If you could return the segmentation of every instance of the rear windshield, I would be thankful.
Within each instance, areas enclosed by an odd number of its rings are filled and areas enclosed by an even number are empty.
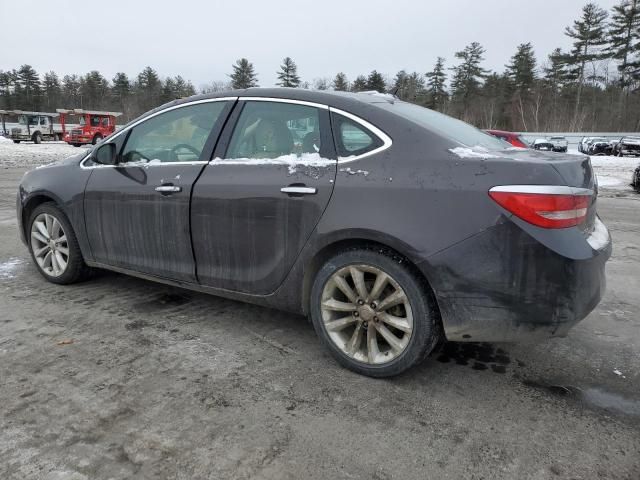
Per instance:
[[[503,150],[509,147],[509,144],[466,123],[435,111],[409,103],[396,101],[392,104],[387,102],[383,103],[378,103],[377,105],[387,110],[452,140],[466,147],[470,147],[481,146],[487,149],[494,150]]]

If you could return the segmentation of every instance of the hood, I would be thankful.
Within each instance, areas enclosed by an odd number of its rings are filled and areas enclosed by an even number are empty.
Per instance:
[[[78,165],[82,159],[86,157],[89,151],[86,149],[82,149],[82,151],[78,153],[64,159],[60,160],[47,164],[36,167],[36,169],[62,167],[70,165]]]

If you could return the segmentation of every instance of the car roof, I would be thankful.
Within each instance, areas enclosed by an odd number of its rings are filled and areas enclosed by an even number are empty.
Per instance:
[[[400,100],[396,97],[390,94],[372,91],[362,92],[343,92],[323,90],[313,90],[298,88],[277,87],[273,88],[267,88],[256,87],[246,89],[234,90],[198,95],[179,100],[177,103],[182,103],[182,101],[195,101],[203,99],[226,97],[269,97],[302,101],[322,104],[339,108],[346,108],[353,106],[368,104],[393,103]]]

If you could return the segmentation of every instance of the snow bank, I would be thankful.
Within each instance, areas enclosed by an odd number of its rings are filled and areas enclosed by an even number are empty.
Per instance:
[[[25,143],[15,144],[11,141],[5,142],[0,142],[0,168],[15,167],[26,167],[30,168],[55,162],[66,158],[72,155],[87,151],[81,147],[74,147],[63,142],[45,142],[38,145],[31,143]]]
[[[0,143],[4,142],[8,142],[12,143],[12,140],[9,139],[1,135],[0,136]]]
[[[616,190],[623,189],[628,189],[634,170],[640,163],[640,158],[632,157],[600,156],[590,156],[591,163],[596,174],[599,188]],[[585,156],[574,149],[567,151],[569,154]]]

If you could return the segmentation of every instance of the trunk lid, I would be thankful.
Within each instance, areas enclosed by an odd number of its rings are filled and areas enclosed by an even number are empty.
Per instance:
[[[597,210],[596,206],[598,190],[597,179],[593,170],[589,156],[555,153],[521,149],[509,149],[507,157],[511,158],[516,161],[537,162],[548,164],[558,173],[565,186],[573,187],[577,189],[586,189],[592,192],[585,221],[578,225],[581,230],[587,234],[591,233],[594,228]]]

